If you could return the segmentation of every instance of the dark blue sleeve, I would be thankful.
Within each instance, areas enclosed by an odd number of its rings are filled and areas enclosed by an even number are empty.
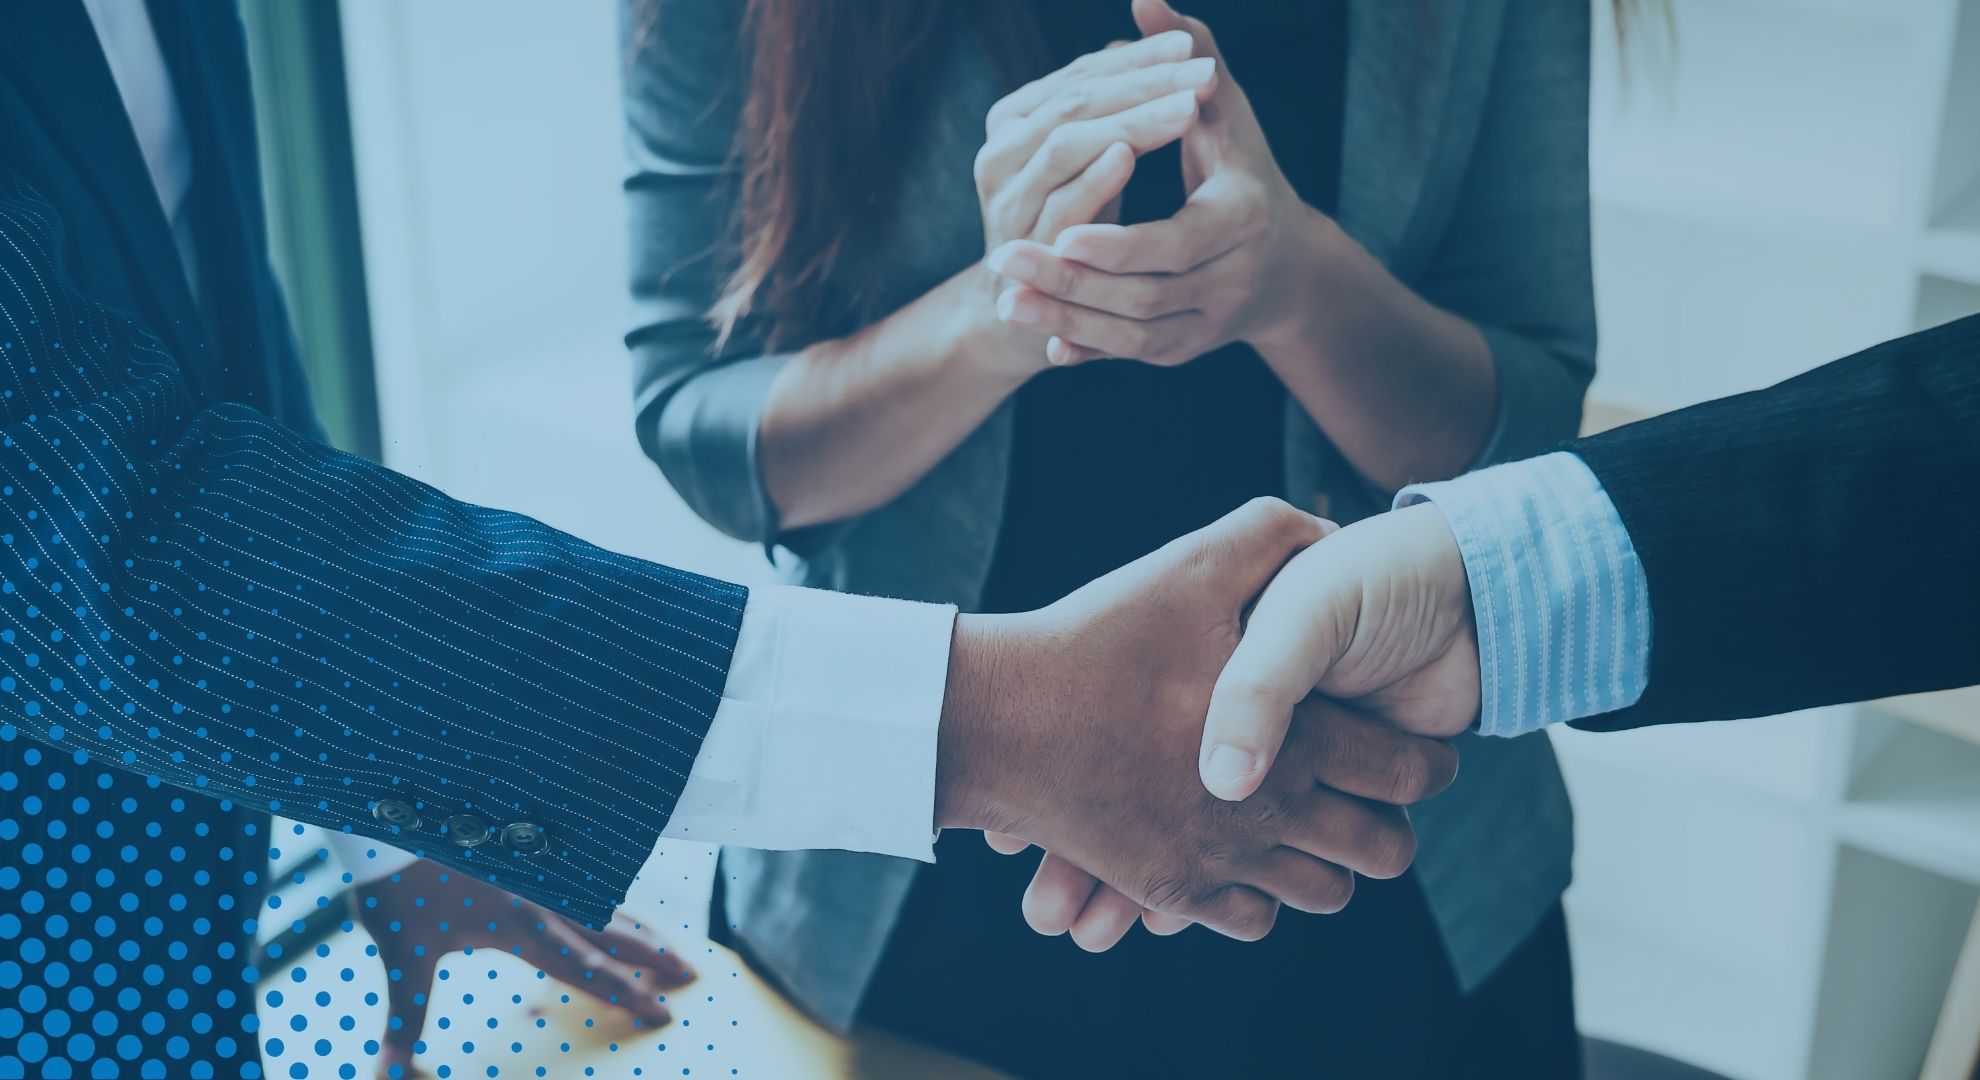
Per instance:
[[[667,822],[718,703],[747,594],[743,588],[610,553],[518,515],[463,504],[409,478],[309,441],[242,405],[199,406],[162,344],[131,318],[78,296],[62,268],[62,228],[51,207],[11,173],[0,172],[0,724],[0,739],[29,738],[68,758],[104,761],[175,786],[417,850],[587,923],[604,922]]]

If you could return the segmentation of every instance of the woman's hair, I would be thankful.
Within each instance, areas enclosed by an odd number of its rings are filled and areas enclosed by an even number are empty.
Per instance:
[[[780,347],[795,329],[830,325],[825,306],[870,299],[871,289],[828,295],[827,288],[847,250],[872,250],[886,227],[916,142],[910,135],[928,98],[924,81],[960,24],[979,33],[996,68],[1011,86],[1043,73],[1045,52],[1026,5],[1015,0],[747,0],[743,30],[750,77],[731,154],[743,178],[733,237],[741,257],[707,316],[725,343],[746,315],[761,323],[766,347]],[[1619,39],[1642,7],[1663,7],[1660,0],[1612,0]],[[658,33],[657,0],[644,0],[641,37]],[[1423,4],[1426,35],[1433,31],[1428,2]]]

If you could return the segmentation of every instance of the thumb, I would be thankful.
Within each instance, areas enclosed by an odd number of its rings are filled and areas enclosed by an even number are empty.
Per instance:
[[[1179,29],[1190,32],[1194,43],[1194,55],[1218,58],[1221,65],[1222,58],[1214,39],[1205,23],[1198,19],[1182,15],[1164,0],[1133,0],[1131,10],[1135,23],[1144,37]]]
[[[1250,615],[1242,637],[1212,690],[1199,761],[1199,774],[1206,788],[1219,798],[1235,801],[1251,796],[1266,776],[1288,732],[1294,707],[1309,694],[1350,642],[1360,591],[1332,568],[1330,547],[1322,541],[1293,558],[1266,587]]]
[[[393,1079],[412,1076],[412,1061],[420,1043],[440,952],[429,945],[420,955],[408,948],[398,959],[399,963],[388,970],[388,1020],[381,1043],[378,1076]]]

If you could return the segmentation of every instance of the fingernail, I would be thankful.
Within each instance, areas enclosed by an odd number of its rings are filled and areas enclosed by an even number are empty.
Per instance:
[[[1038,274],[1039,268],[1036,260],[1030,254],[1002,247],[992,253],[986,264],[991,271],[1026,283],[1032,283]]]
[[[1218,782],[1239,783],[1249,779],[1258,766],[1258,758],[1255,754],[1227,744],[1218,744],[1212,748],[1205,760],[1202,772],[1206,781]]]
[[[1054,254],[1063,259],[1082,261],[1090,259],[1093,253],[1092,245],[1087,239],[1086,234],[1068,231],[1062,234],[1055,243],[1053,249]]]
[[[1179,84],[1189,86],[1200,86],[1214,77],[1216,70],[1216,61],[1210,57],[1199,57],[1183,62],[1178,69],[1176,79]]]
[[[1036,302],[1027,296],[1021,295],[1019,290],[1012,289],[1006,292],[999,299],[999,315],[1006,321],[1018,326],[1027,326],[1035,324],[1039,318]]]
[[[1193,46],[1193,40],[1186,29],[1174,29],[1155,36],[1165,46],[1183,44]],[[1174,11],[1166,4],[1162,4],[1165,11]]]

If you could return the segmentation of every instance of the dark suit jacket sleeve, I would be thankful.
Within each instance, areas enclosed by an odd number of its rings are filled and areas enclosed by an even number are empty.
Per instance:
[[[604,922],[650,851],[688,774],[720,697],[746,594],[742,588],[612,554],[517,515],[462,504],[408,478],[302,438],[243,405],[198,406],[162,344],[132,319],[76,294],[62,268],[62,226],[50,206],[14,175],[0,170],[0,718],[4,737],[39,740],[53,753],[108,762],[168,784],[423,852],[584,922]],[[414,807],[420,823],[405,832],[380,819],[381,801]],[[532,854],[528,828],[537,825],[549,843]]]
[[[1763,715],[1819,705],[1980,683],[1980,315],[1866,350],[1763,391],[1715,401],[1578,442],[1570,447],[1590,465],[1613,501],[1644,568],[1654,623],[1649,680],[1638,705],[1576,725],[1598,730]]]

